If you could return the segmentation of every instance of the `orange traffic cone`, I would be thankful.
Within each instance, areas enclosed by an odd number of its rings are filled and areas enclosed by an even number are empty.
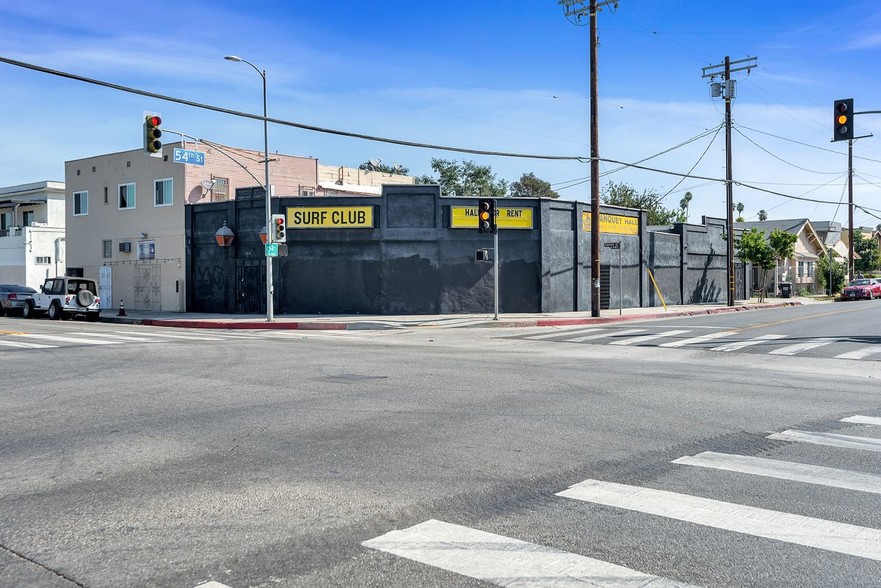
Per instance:
[[[120,305],[118,313],[118,316],[127,316],[126,313],[123,300],[121,299],[120,301]]]

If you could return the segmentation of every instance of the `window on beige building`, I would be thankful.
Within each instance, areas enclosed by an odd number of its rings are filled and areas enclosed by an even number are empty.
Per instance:
[[[168,178],[169,179],[156,180],[154,183],[154,206],[169,206],[173,204],[173,184],[172,179]]]
[[[88,215],[89,210],[88,205],[88,191],[73,192],[73,216],[79,216]]]
[[[133,182],[128,184],[120,184],[118,187],[118,209],[134,209],[136,206],[136,186]]]
[[[228,178],[214,177],[212,178],[215,182],[212,192],[212,201],[227,201],[229,198],[229,182]]]

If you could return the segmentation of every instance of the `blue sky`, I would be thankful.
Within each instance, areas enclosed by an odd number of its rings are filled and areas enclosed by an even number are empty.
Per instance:
[[[262,112],[261,77],[245,64],[225,61],[224,55],[236,54],[267,70],[270,117],[332,129],[437,145],[541,155],[589,156],[588,22],[569,23],[556,0],[377,2],[301,0],[242,3],[224,1],[135,4],[97,0],[62,2],[32,0],[0,5],[0,56],[103,81],[236,110]],[[616,9],[599,13],[600,157],[633,163],[686,143],[643,164],[658,169],[713,178],[725,178],[724,132],[714,133],[723,120],[724,102],[711,98],[702,67],[755,56],[759,67],[737,74],[737,97],[733,104],[733,175],[737,182],[819,202],[806,202],[735,185],[734,199],[745,204],[744,216],[751,221],[764,208],[771,219],[802,217],[846,222],[846,143],[830,143],[833,99],[854,97],[856,110],[881,110],[881,7],[876,0],[818,1],[621,0]],[[63,178],[63,161],[140,147],[142,112],[162,112],[165,127],[221,143],[260,150],[264,142],[260,122],[133,95],[0,63],[0,95],[4,140],[0,145],[0,186]],[[529,171],[550,182],[567,199],[589,200],[588,163],[485,156],[394,145],[271,125],[270,149],[284,154],[318,157],[322,163],[355,167],[371,158],[406,166],[414,176],[431,172],[432,157],[490,165],[498,178],[512,181]],[[725,184],[627,168],[604,161],[602,183],[619,182],[665,194],[665,205],[676,208],[685,191],[692,191],[691,217],[724,216]],[[863,115],[856,118],[857,135],[875,134],[854,144],[854,200],[871,212],[856,211],[854,224],[876,226],[881,217],[881,115]]]

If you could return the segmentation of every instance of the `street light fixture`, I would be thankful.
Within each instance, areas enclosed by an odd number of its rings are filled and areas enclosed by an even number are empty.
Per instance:
[[[261,76],[263,85],[263,106],[264,140],[265,184],[264,186],[265,198],[265,219],[267,228],[271,223],[270,177],[269,166],[268,129],[267,104],[266,75],[266,71],[260,69],[249,61],[233,55],[225,56],[225,60],[236,62],[243,62],[251,66]],[[273,306],[273,289],[272,257],[266,255],[266,288],[267,310],[267,321],[272,322],[274,317]]]

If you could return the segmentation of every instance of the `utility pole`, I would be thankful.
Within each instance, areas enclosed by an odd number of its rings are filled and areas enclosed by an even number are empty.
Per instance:
[[[575,16],[578,22],[586,13],[589,17],[590,37],[589,65],[590,71],[590,137],[591,159],[590,167],[591,207],[591,317],[600,317],[600,277],[601,273],[600,254],[599,142],[598,133],[598,96],[597,51],[598,45],[596,17],[598,11],[612,3],[616,9],[618,4],[617,0],[580,0],[559,0],[559,4],[564,6],[565,17]]]
[[[729,56],[725,56],[724,63],[702,68],[702,78],[711,78],[711,82],[720,74],[723,78],[724,84],[711,83],[711,97],[717,97],[721,95],[725,98],[726,159],[726,191],[727,233],[727,258],[728,306],[735,306],[736,280],[734,257],[734,229],[733,225],[734,213],[731,135],[731,102],[735,96],[735,80],[730,79],[732,73],[745,70],[749,72],[751,68],[756,67],[756,58],[752,57],[732,62]],[[732,69],[731,65],[740,66]]]

